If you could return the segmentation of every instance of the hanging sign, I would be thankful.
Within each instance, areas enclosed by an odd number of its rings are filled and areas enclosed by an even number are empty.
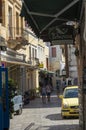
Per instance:
[[[62,26],[54,27],[49,30],[49,37],[51,40],[53,45],[64,44],[64,43],[69,44],[73,44],[74,34],[73,36],[74,32],[74,27],[73,26],[63,25]]]

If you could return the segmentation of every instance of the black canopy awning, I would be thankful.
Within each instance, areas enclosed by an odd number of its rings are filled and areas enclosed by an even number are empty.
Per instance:
[[[58,26],[58,27],[60,26],[67,25],[65,24],[69,21],[75,21],[79,22],[80,18],[81,7],[82,5],[82,0],[22,0],[23,2],[23,4],[21,12],[21,16],[24,17],[25,17],[25,19],[31,27],[34,32],[37,36],[38,37],[42,38],[45,41],[49,41],[51,40],[50,37],[49,33],[52,28],[54,27],[54,28]]]

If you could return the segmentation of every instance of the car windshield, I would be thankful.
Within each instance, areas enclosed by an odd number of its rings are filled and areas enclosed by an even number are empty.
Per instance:
[[[78,88],[69,88],[71,89],[66,89],[64,92],[64,98],[74,98],[78,97]]]

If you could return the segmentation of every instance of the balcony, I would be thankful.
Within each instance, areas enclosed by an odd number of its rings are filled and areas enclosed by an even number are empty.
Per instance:
[[[34,57],[35,58],[31,57],[33,58],[28,58],[30,59],[26,62],[28,63],[34,68],[38,68],[39,66],[39,59]]]
[[[8,47],[15,50],[18,50],[24,46],[29,44],[27,38],[26,40],[26,35],[24,34],[24,30],[22,29],[18,29],[11,27],[13,28],[9,27],[8,36],[8,41],[7,39]]]

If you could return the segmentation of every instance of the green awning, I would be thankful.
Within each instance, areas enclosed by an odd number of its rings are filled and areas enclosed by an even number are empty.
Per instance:
[[[54,27],[54,28],[58,26],[62,26],[66,24],[69,21],[75,21],[79,22],[80,18],[80,14],[82,5],[82,0],[22,0],[23,2],[23,4],[21,12],[21,16],[24,17],[25,17],[25,19],[31,27],[34,32],[37,36],[38,37],[42,38],[45,41],[50,41],[49,33],[50,29]]]

